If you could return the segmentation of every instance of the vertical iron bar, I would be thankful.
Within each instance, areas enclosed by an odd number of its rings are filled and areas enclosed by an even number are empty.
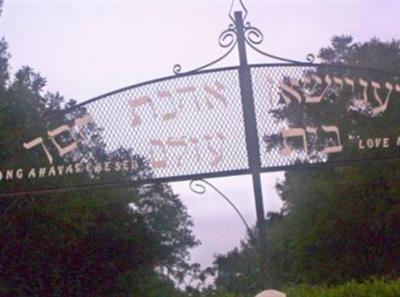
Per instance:
[[[245,29],[241,11],[236,11],[234,14],[240,64],[239,69],[239,78],[244,118],[246,142],[250,170],[252,173],[253,188],[254,192],[257,217],[257,224],[259,236],[259,245],[261,265],[261,271],[266,287],[271,286],[271,279],[269,269],[267,262],[266,247],[266,225],[260,176],[261,166],[260,154],[257,129],[252,82],[250,68],[248,64],[245,41]]]

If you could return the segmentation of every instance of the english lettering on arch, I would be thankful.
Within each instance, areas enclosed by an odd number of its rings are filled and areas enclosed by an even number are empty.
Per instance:
[[[374,137],[376,138],[359,139],[358,146],[358,147],[360,150],[371,149],[385,149],[390,147],[390,138],[386,137]],[[399,144],[399,139],[398,142]]]

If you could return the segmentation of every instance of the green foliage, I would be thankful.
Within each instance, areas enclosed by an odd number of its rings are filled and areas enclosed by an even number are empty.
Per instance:
[[[342,285],[333,287],[319,286],[314,286],[302,285],[285,290],[288,297],[395,297],[400,296],[400,282],[396,281],[386,281],[379,279],[371,279],[373,280],[362,283],[358,283],[353,281],[347,282]]]
[[[334,283],[340,283],[349,279],[356,279],[361,280],[373,275],[398,276],[400,272],[397,246],[400,244],[399,229],[399,218],[400,208],[399,193],[397,182],[400,173],[396,163],[388,163],[382,171],[382,164],[356,167],[342,167],[334,169],[320,169],[306,173],[287,173],[285,181],[281,186],[281,196],[286,202],[286,213],[279,224],[280,232],[270,232],[270,256],[277,280],[281,282]]]
[[[225,255],[218,255],[214,261],[215,269],[219,272],[215,281],[216,287],[231,293],[239,294],[248,293],[255,294],[258,290],[260,286],[259,258],[253,242],[249,241],[248,243],[242,242],[240,249],[236,248]]]
[[[186,271],[192,268],[187,262],[188,249],[198,244],[191,231],[192,222],[184,206],[168,185],[157,184],[150,186],[84,190],[50,194],[30,195],[0,199],[0,295],[5,297],[34,296],[86,296],[138,296],[143,297],[182,296],[182,292],[175,287],[174,281],[182,281]],[[65,102],[63,96],[44,91],[45,79],[28,67],[24,67],[16,73],[15,78],[9,80],[7,44],[3,39],[0,43],[0,160],[2,168],[11,168],[24,150],[18,139],[34,139],[50,128],[49,115],[57,116],[62,123],[71,119],[62,116],[61,109],[75,106],[73,101]],[[98,128],[93,125],[87,129],[92,144],[81,152],[86,161],[125,158],[130,152],[121,149],[106,154]],[[102,180],[103,176],[70,176],[68,180],[72,185],[76,179],[85,179],[89,182]],[[47,161],[43,153],[32,151],[32,162],[39,164]],[[151,174],[145,163],[138,159],[141,174]],[[62,180],[45,180],[53,185],[61,185]],[[8,181],[1,186],[13,188],[13,181]],[[80,115],[86,111],[77,108],[74,115]],[[77,156],[65,156],[63,161],[68,161]],[[124,180],[132,177],[121,175],[117,178]]]
[[[250,297],[250,295],[237,294],[226,292],[221,291],[217,291],[210,295],[206,295],[206,297]]]
[[[398,184],[399,172],[398,167],[399,161],[395,160],[348,167],[334,167],[296,172],[286,172],[284,181],[277,185],[278,192],[284,202],[284,209],[276,223],[269,225],[268,235],[269,241],[269,255],[276,284],[281,285],[287,283],[341,283],[350,279],[362,280],[375,275],[394,277],[400,276],[398,252],[397,248],[400,244],[399,229],[400,198]],[[320,57],[327,63],[344,63],[391,70],[394,66],[400,68],[400,43],[396,41],[384,43],[375,39],[363,44],[352,43],[352,37],[343,36],[332,38],[332,46],[321,50]],[[331,104],[329,112],[319,118],[310,110],[306,110],[303,120],[307,122],[309,117],[314,119],[316,124],[333,123],[341,127],[341,131],[351,139],[364,138],[373,135],[398,135],[397,116],[400,106],[393,103],[383,116],[374,118],[349,112],[342,102]],[[330,162],[339,158],[349,158],[362,152],[346,148],[339,156],[329,155]],[[285,109],[280,109],[280,116],[288,121],[289,125],[298,120]],[[362,155],[366,157],[374,157],[374,151]],[[392,129],[386,129],[389,122]]]
[[[400,275],[400,260],[398,248],[400,244],[400,191],[398,183],[400,177],[399,160],[390,160],[360,165],[333,167],[285,172],[285,178],[275,186],[284,203],[284,207],[280,213],[269,213],[267,219],[267,251],[273,282],[273,287],[280,288],[303,283],[311,285],[325,284],[329,285],[342,284],[349,280],[361,281],[376,276],[398,279]],[[293,127],[316,126],[327,123],[344,127],[343,135],[351,135],[349,140],[359,137],[386,135],[400,135],[400,124],[398,115],[400,108],[399,102],[393,102],[383,116],[378,116],[372,119],[364,114],[350,113],[344,103],[333,100],[317,110],[307,106],[283,105],[272,112],[275,117]],[[320,57],[326,64],[343,63],[388,70],[400,70],[400,41],[393,41],[384,43],[376,39],[363,43],[354,43],[351,37],[342,36],[332,38],[332,45],[321,50]],[[242,244],[241,248],[218,257],[215,263],[217,274],[216,284],[217,290],[226,291],[235,294],[253,294],[265,288],[262,283],[256,282],[258,271],[257,246],[249,241]],[[363,284],[350,283],[332,288],[301,286],[289,291],[289,297],[327,296],[332,297],[341,296],[387,296],[378,291],[387,292],[388,296],[399,296],[399,285],[395,282],[374,281]],[[344,149],[340,156],[329,155],[330,161],[351,157],[356,153],[355,149]],[[318,153],[323,149],[310,141],[309,147],[318,160]],[[279,139],[266,138],[272,148],[279,146]],[[386,79],[371,73],[365,78],[373,80]],[[362,155],[369,158],[377,154],[372,150]],[[318,70],[323,78],[324,74],[322,68]],[[388,122],[393,128],[388,130]],[[384,155],[385,151],[380,151],[380,156]]]

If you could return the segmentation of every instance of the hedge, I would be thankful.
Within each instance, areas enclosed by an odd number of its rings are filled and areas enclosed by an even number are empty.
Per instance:
[[[391,281],[380,279],[372,279],[363,283],[358,283],[354,281],[347,282],[341,285],[332,287],[302,285],[282,290],[287,293],[287,297],[400,297],[400,281]]]

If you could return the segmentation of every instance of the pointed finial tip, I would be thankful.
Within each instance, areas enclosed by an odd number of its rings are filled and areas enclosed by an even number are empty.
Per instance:
[[[245,20],[248,13],[247,9],[244,4],[242,0],[232,0],[231,5],[229,12],[229,16],[234,22],[235,18],[235,13],[238,12],[242,12],[243,14],[243,20]]]

